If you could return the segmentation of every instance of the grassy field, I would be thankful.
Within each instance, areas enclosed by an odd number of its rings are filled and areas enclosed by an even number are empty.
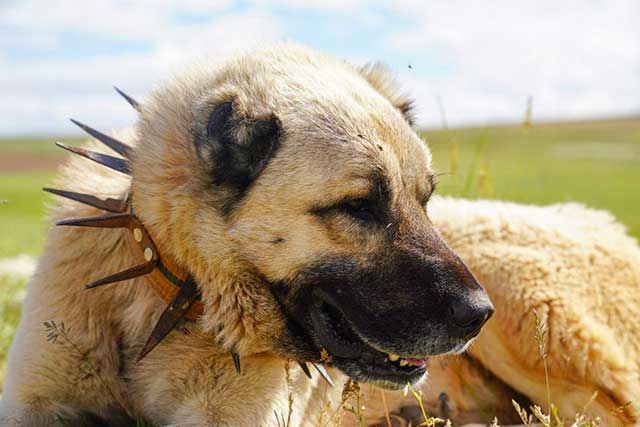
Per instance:
[[[636,238],[640,237],[640,118],[572,123],[538,124],[531,127],[511,126],[423,131],[423,136],[432,150],[436,169],[440,172],[438,193],[471,198],[490,198],[537,204],[576,201],[598,208],[610,210],[625,224]],[[0,140],[0,260],[22,254],[37,256],[42,250],[45,229],[49,226],[44,217],[48,196],[40,188],[51,183],[57,166],[66,156],[53,145],[54,138],[37,140],[29,139]],[[0,385],[4,377],[6,353],[17,323],[25,279],[0,273]],[[78,141],[64,139],[72,144]]]
[[[501,199],[533,204],[547,204],[559,202],[577,201],[596,208],[609,210],[622,222],[636,238],[640,237],[640,118],[621,120],[609,120],[575,123],[539,124],[526,129],[522,126],[511,126],[430,131],[422,133],[432,150],[436,169],[444,174],[439,179],[438,193],[473,198]]]
[[[426,130],[422,134],[432,150],[436,169],[440,172],[438,193],[463,197],[501,199],[537,204],[576,201],[598,208],[610,210],[628,227],[631,234],[640,239],[640,132],[640,118],[570,123],[538,124],[527,129],[522,126],[507,126],[443,130]],[[57,164],[64,160],[65,154],[52,143],[57,139],[48,138],[39,140],[18,139],[12,140],[0,140],[0,258],[26,253],[36,255],[40,253],[43,241],[45,202],[50,198],[40,188],[51,183]],[[73,144],[78,141],[62,139]]]
[[[24,253],[34,255],[39,254],[43,244],[45,224],[44,220],[45,208],[45,203],[50,197],[40,189],[53,181],[57,166],[65,159],[65,153],[59,148],[55,146],[54,141],[63,140],[72,144],[79,141],[75,139],[62,139],[49,138],[45,139],[11,139],[0,140],[0,259]]]

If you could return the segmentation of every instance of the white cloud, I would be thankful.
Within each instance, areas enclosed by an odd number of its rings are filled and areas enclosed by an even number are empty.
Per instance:
[[[272,6],[276,5],[299,9],[311,9],[327,11],[327,10],[340,11],[352,11],[362,9],[366,9],[367,2],[363,0],[253,0],[252,3],[256,5],[265,6]]]
[[[450,120],[455,123],[472,121],[517,120],[523,117],[526,99],[531,94],[534,98],[534,112],[539,117],[580,117],[640,112],[640,27],[636,24],[640,11],[640,3],[633,1],[578,1],[560,2],[549,0],[522,3],[506,0],[490,2],[425,2],[402,0],[395,3],[399,11],[410,9],[417,22],[415,27],[388,36],[388,47],[415,54],[437,52],[451,63],[452,70],[443,75],[420,76],[420,70],[402,75],[423,106],[422,122],[437,123],[440,119],[435,97],[438,93],[444,101]]]
[[[378,31],[383,35],[385,46],[355,47],[347,55],[358,62],[380,59],[378,53],[395,58],[417,58],[411,70],[402,65],[398,77],[418,102],[420,123],[435,125],[441,123],[436,97],[441,96],[450,123],[485,122],[496,120],[521,120],[528,95],[534,96],[534,118],[599,116],[640,111],[640,27],[636,22],[640,12],[640,3],[634,0],[585,0],[520,2],[497,0],[493,2],[398,0],[392,3],[378,1],[376,5],[358,0],[278,0],[271,2],[252,0],[250,7],[232,7],[232,0],[119,0],[95,0],[90,2],[27,0],[0,4],[0,134],[77,132],[65,119],[71,115],[101,128],[120,127],[132,122],[131,112],[125,104],[114,99],[113,83],[140,98],[156,83],[191,61],[207,55],[222,58],[232,51],[285,38],[287,23],[275,16],[272,7],[305,11],[306,18],[316,12],[342,13],[359,18],[352,28],[340,28],[348,41],[355,30]],[[65,49],[69,35],[120,43],[113,46],[125,46],[132,41],[143,47],[137,50],[120,51],[106,43],[94,53],[53,55]],[[307,29],[312,40],[318,31],[330,31],[310,24]],[[343,52],[351,47],[346,43],[332,48]],[[442,72],[433,69],[433,62],[444,64]],[[33,54],[16,56],[16,50]],[[91,41],[84,47],[92,51]],[[393,21],[399,15],[405,19]]]
[[[259,13],[227,13],[218,18],[191,25],[175,25],[159,10],[170,10],[154,2],[154,6],[146,9],[156,11],[145,16],[131,38],[135,40],[148,39],[152,49],[142,52],[111,52],[98,55],[66,58],[42,58],[11,60],[0,52],[0,97],[0,116],[9,119],[0,121],[0,134],[59,134],[78,133],[66,118],[74,117],[104,129],[121,127],[131,123],[133,119],[130,108],[123,102],[119,102],[111,86],[116,85],[136,96],[148,93],[152,86],[167,78],[187,64],[205,57],[223,58],[233,52],[284,38],[280,25],[272,16]],[[134,16],[125,16],[108,2],[102,1],[94,13],[105,12],[101,17],[112,23],[90,29],[87,22],[75,22],[74,16],[81,21],[86,11],[74,9],[76,2],[56,4],[60,8],[68,7],[53,18],[42,11],[34,14],[30,22],[26,15],[34,9],[29,4],[18,7],[11,14],[3,16],[0,24],[9,22],[16,28],[44,28],[56,37],[61,27],[66,26],[84,34],[99,33],[110,36],[118,34],[138,19]],[[198,2],[190,1],[191,10],[199,10]]]
[[[0,23],[12,28],[38,34],[55,34],[62,31],[101,35],[130,40],[155,40],[167,26],[172,15],[176,13],[201,13],[221,10],[231,2],[227,0],[183,0],[179,2],[168,0],[139,0],[131,1],[95,0],[84,2],[69,0],[46,1],[38,0],[23,0],[9,5],[0,16]]]

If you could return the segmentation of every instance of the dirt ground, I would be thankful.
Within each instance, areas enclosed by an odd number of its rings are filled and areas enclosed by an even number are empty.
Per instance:
[[[0,156],[0,173],[25,172],[35,172],[55,170],[64,161],[64,157],[51,156],[43,157],[36,157],[29,155],[12,153],[6,155]]]

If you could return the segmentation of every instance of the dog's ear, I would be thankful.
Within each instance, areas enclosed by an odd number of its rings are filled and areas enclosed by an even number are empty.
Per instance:
[[[359,68],[361,74],[369,84],[391,102],[403,115],[409,124],[413,126],[415,117],[414,108],[414,101],[404,94],[400,92],[399,86],[388,67],[381,63],[371,63]]]
[[[234,189],[240,194],[244,192],[262,171],[279,146],[281,135],[281,124],[278,118],[274,115],[256,118],[244,117],[234,111],[233,102],[224,102],[216,106],[211,112],[205,125],[199,126],[194,130],[196,147],[200,156],[206,159],[211,166],[210,172],[213,184],[225,186]]]

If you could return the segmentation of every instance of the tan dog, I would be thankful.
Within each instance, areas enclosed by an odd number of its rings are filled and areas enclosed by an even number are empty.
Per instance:
[[[64,171],[63,189],[123,199],[132,210],[98,221],[104,226],[126,226],[129,230],[70,228],[52,228],[35,276],[30,284],[22,318],[11,355],[2,409],[3,425],[47,425],[100,419],[120,423],[139,415],[158,425],[254,426],[275,424],[274,413],[290,417],[290,426],[315,425],[326,415],[325,401],[337,408],[341,387],[331,388],[316,375],[310,382],[292,361],[331,365],[335,382],[343,384],[345,377],[396,389],[424,378],[429,356],[463,351],[494,310],[487,296],[460,259],[445,245],[429,221],[425,207],[434,187],[428,148],[410,127],[409,102],[397,95],[387,75],[378,66],[362,69],[303,48],[282,45],[234,59],[219,69],[203,66],[155,91],[143,105],[134,133],[123,138],[134,149],[119,148],[130,160],[97,158],[125,172],[131,171],[132,179],[77,159]],[[120,283],[84,291],[85,284],[140,263],[181,286],[167,310],[163,289],[148,275]],[[105,213],[70,201],[56,207],[54,219],[90,217]],[[173,322],[197,305],[202,312],[195,321],[182,320],[172,332]],[[237,375],[231,354],[240,362],[242,373]],[[116,212],[124,212],[123,203],[109,206]]]

